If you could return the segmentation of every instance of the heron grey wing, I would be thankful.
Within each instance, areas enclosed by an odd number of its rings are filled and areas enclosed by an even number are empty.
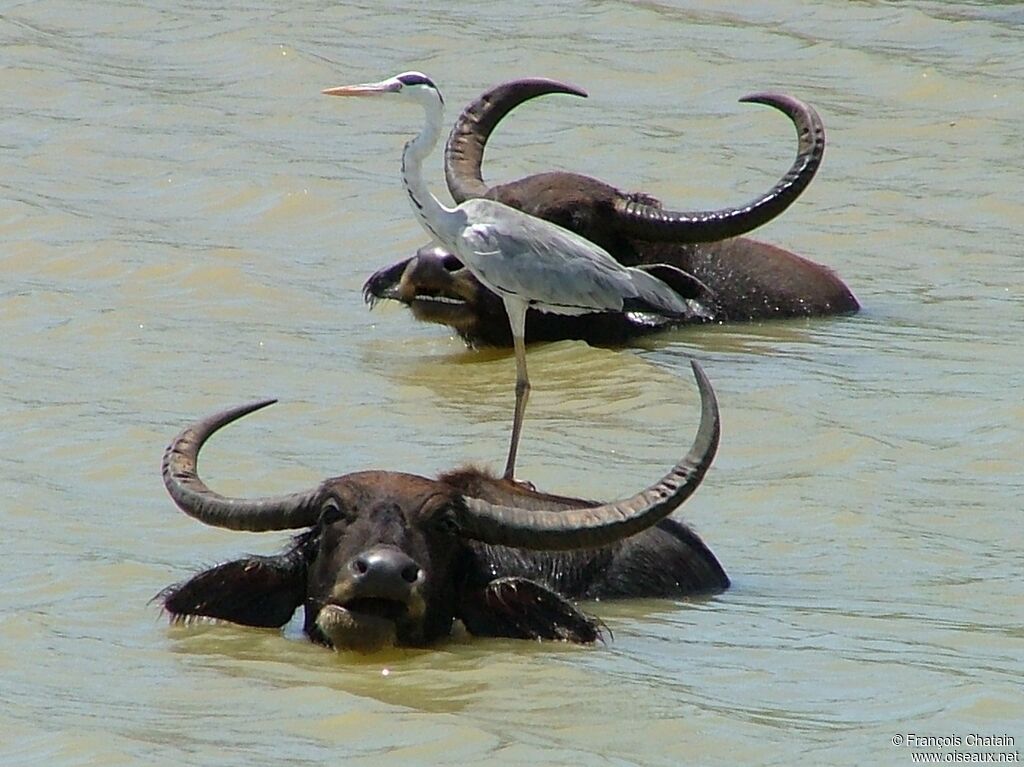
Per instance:
[[[622,310],[624,297],[636,296],[636,289],[627,271],[602,249],[577,235],[544,221],[510,209],[518,216],[472,224],[463,231],[463,242],[472,252],[466,260],[474,262],[470,267],[484,283],[496,291],[520,295],[540,309],[558,313],[578,313],[587,311]]]

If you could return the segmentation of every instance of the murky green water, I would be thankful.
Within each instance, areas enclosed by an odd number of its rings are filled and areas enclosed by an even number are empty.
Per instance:
[[[1022,554],[1024,323],[1022,120],[1024,6],[1017,3],[877,2],[325,4],[73,3],[56,0],[0,6],[0,563],[0,762],[13,765],[602,764],[911,764],[911,748],[892,746],[893,735],[1011,735],[1024,744]],[[618,497],[658,477],[688,443],[698,415],[688,358],[702,360],[723,402],[724,444],[703,488],[684,510],[735,579],[732,591],[705,603],[644,602],[596,606],[615,636],[594,649],[463,639],[433,649],[364,658],[333,654],[281,633],[227,627],[167,628],[149,598],[202,565],[248,552],[274,552],[286,539],[206,529],[178,512],[162,490],[158,466],[164,444],[187,420],[260,395],[283,401],[213,440],[203,470],[228,493],[281,493],[360,467],[433,473],[469,459],[501,468],[511,410],[512,359],[504,354],[467,352],[440,328],[416,326],[397,308],[366,312],[358,291],[368,273],[407,254],[423,240],[397,181],[401,143],[420,126],[417,109],[322,98],[321,87],[384,77],[410,67],[425,70],[444,86],[452,113],[483,89],[512,76],[547,75],[587,87],[588,101],[552,97],[520,109],[495,137],[485,170],[495,180],[558,167],[586,172],[689,208],[743,202],[772,182],[792,158],[792,128],[773,111],[735,102],[748,91],[779,88],[816,104],[830,133],[825,165],[801,201],[757,235],[835,267],[866,305],[857,317],[680,331],[618,353],[565,342],[530,350],[533,387],[518,472],[548,490],[597,497]]]

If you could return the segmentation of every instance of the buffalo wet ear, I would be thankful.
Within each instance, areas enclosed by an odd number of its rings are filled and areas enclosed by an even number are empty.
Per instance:
[[[187,581],[169,587],[158,594],[155,599],[160,602],[173,621],[184,620],[197,616],[229,621],[237,624],[258,627],[278,627],[287,623],[304,598],[306,585],[305,570],[301,557],[280,555],[271,557],[252,557],[225,563],[198,574]]]
[[[558,594],[529,579],[517,577],[505,577],[493,580],[478,589],[473,589],[464,594],[460,606],[459,617],[470,633],[477,636],[502,637],[522,639],[567,641],[582,644],[592,643],[601,637],[597,621],[583,613]]]

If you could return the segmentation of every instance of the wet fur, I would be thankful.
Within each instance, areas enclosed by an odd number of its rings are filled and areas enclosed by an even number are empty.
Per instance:
[[[607,548],[570,552],[535,552],[457,539],[431,585],[431,600],[423,631],[411,644],[427,644],[449,634],[453,620],[461,620],[471,635],[590,643],[601,637],[600,623],[574,606],[570,600],[624,597],[674,597],[725,590],[730,582],[715,557],[694,532],[681,523],[668,518],[647,531]],[[166,588],[155,597],[174,621],[187,621],[198,616],[251,626],[271,627],[284,625],[300,605],[306,605],[305,632],[315,643],[331,644],[315,625],[316,612],[323,603],[323,586],[317,586],[318,570],[334,568],[332,541],[324,552],[326,529],[317,524],[294,537],[290,546],[279,556],[250,556],[210,568],[185,581]],[[566,510],[588,504],[583,500],[539,493],[522,484],[496,478],[477,469],[467,468],[443,475],[438,481],[453,493],[500,503],[513,499],[518,506]]]

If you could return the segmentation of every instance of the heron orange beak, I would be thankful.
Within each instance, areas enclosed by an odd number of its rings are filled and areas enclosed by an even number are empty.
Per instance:
[[[401,83],[393,79],[376,83],[341,86],[325,89],[321,92],[325,95],[336,96],[354,96],[377,95],[394,92],[398,91],[401,87]]]

